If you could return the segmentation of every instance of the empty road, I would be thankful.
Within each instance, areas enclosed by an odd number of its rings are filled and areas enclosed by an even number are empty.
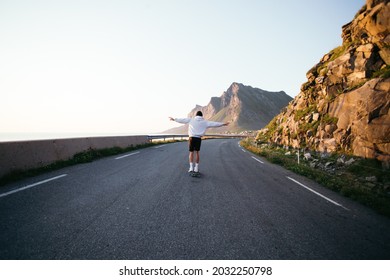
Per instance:
[[[70,167],[19,181],[0,188],[0,259],[390,259],[390,220],[355,202],[320,186],[312,181],[270,163],[261,158],[243,150],[235,138],[202,141],[200,170],[202,174],[201,179],[188,176],[188,155],[186,142],[157,146]]]

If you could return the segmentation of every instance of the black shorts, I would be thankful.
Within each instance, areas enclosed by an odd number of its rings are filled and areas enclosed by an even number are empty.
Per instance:
[[[191,152],[196,151],[200,151],[201,143],[201,138],[197,137],[190,137],[189,140],[189,151]]]

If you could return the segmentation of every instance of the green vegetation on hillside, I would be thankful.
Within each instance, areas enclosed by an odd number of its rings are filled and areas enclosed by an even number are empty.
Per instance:
[[[316,106],[317,105],[313,104],[302,110],[298,110],[295,112],[294,119],[295,121],[299,121],[301,118],[313,113],[316,112]]]

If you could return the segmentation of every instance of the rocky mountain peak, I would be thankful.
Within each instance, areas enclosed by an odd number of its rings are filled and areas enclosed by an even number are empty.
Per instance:
[[[240,83],[234,82],[229,87],[220,97],[212,97],[206,106],[201,106],[197,105],[189,112],[188,117],[194,117],[197,111],[202,111],[205,118],[209,120],[223,122],[230,122],[230,126],[210,130],[210,132],[220,132],[218,133],[228,132],[239,133],[243,131],[253,130],[257,130],[263,127],[289,103],[293,99],[283,91],[277,92],[271,92],[245,85]],[[172,129],[167,132],[174,133],[186,133],[185,126],[180,128]]]
[[[390,0],[368,0],[352,21],[342,27],[343,44],[323,56],[319,63],[307,72],[307,82],[301,86],[301,91],[282,113],[275,118],[268,124],[266,129],[260,131],[257,138],[261,141],[270,141],[283,145],[295,147],[303,147],[320,151],[351,153],[355,155],[370,158],[376,158],[383,161],[390,161],[390,58]]]
[[[240,89],[240,87],[246,87],[242,84],[238,84],[240,83],[233,82],[231,86],[230,86],[226,92],[231,94],[236,95]]]
[[[266,91],[239,83],[235,82],[219,97],[212,97],[208,105],[201,108],[204,114],[205,118],[215,121],[225,122],[228,121],[231,123],[225,130],[233,132],[240,132],[250,130],[257,130],[265,126],[273,117],[279,113],[281,109],[288,104],[288,102],[293,99],[284,92],[270,92]],[[193,116],[199,108],[194,108],[188,116]]]

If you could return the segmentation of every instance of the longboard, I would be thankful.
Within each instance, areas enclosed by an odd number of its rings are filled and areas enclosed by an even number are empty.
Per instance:
[[[200,172],[196,172],[192,171],[193,172],[189,172],[189,175],[192,177],[200,177],[201,176]]]

